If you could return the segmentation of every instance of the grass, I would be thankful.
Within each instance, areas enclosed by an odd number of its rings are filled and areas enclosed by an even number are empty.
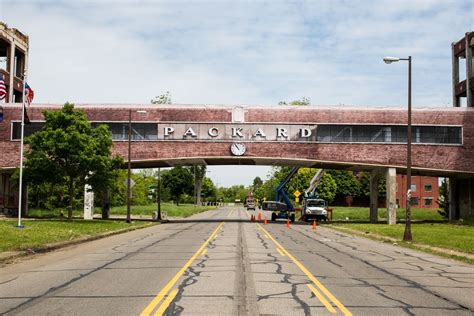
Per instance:
[[[388,225],[380,223],[379,224],[361,223],[369,221],[369,208],[359,207],[333,207],[333,219],[335,222],[330,226],[337,229],[349,229],[357,231],[359,235],[373,239],[389,241],[389,239],[394,240],[401,246],[439,255],[463,261],[467,263],[474,264],[474,258],[470,255],[474,255],[474,219],[470,219],[456,222],[448,222],[438,213],[437,209],[412,209],[412,232],[413,242],[406,242],[402,241],[405,228],[405,224]],[[386,222],[386,208],[380,208],[378,214],[379,221]],[[397,221],[405,220],[405,209],[397,209]],[[450,251],[457,251],[462,253],[453,253]]]
[[[180,204],[178,207],[176,204],[168,203],[162,203],[161,208],[162,212],[166,212],[169,217],[188,217],[194,214],[200,213],[211,209],[215,209],[215,206],[195,206],[191,204]],[[147,215],[151,216],[157,209],[157,204],[149,204],[151,205],[132,206],[131,210],[132,214],[141,215]],[[111,208],[110,213],[112,215],[126,215],[127,206],[120,206]]]
[[[333,207],[333,220],[338,221],[369,221],[369,207]],[[411,218],[415,221],[444,221],[444,218],[438,213],[437,209],[423,209],[411,208],[412,214]],[[386,208],[379,208],[378,213],[378,220],[383,221],[387,219],[386,212]],[[401,220],[405,218],[405,209],[400,209],[400,207],[397,211],[397,221]]]
[[[459,251],[467,253],[474,254],[474,226],[450,224],[446,223],[415,223],[411,225],[413,242],[417,243]],[[336,226],[344,227],[371,234],[375,234],[390,237],[395,239],[401,241],[404,234],[405,224],[388,225],[384,224],[333,224]]]
[[[195,206],[191,204],[181,204],[178,206],[171,203],[162,203],[161,206],[162,212],[166,212],[169,217],[186,217],[215,208],[211,206]],[[67,216],[66,210],[58,209],[51,210],[35,209],[30,209],[29,216],[35,218],[54,218],[61,217],[61,211],[63,216]],[[157,204],[150,204],[148,205],[132,205],[131,209],[132,219],[134,215],[139,215],[152,216],[157,209]],[[127,209],[126,205],[111,208],[110,213],[111,216],[116,215],[126,215]],[[73,217],[83,217],[83,213],[82,210],[73,210]],[[94,213],[97,214],[101,214],[101,208],[96,207]]]
[[[115,231],[128,228],[149,225],[147,222],[135,222],[128,224],[122,220],[95,220],[91,221],[78,219],[71,221],[61,218],[61,211],[65,217],[67,211],[59,209],[52,210],[30,209],[29,216],[36,218],[44,218],[40,220],[24,220],[24,228],[16,228],[16,219],[0,220],[0,233],[1,239],[0,248],[0,252],[9,251],[21,251],[28,250],[37,251],[43,248],[43,250],[45,245],[57,242],[73,240],[83,237],[98,235],[102,233]],[[170,203],[162,203],[162,211],[166,212],[169,217],[186,217],[214,208],[209,206],[201,206],[197,207],[189,204],[182,204],[178,206]],[[147,215],[151,216],[158,206],[154,204],[141,206],[132,206],[132,215]],[[111,215],[126,215],[126,206],[113,207],[110,212]],[[83,215],[81,210],[73,210],[73,217],[82,217]],[[100,208],[96,208],[95,212],[96,214],[101,212]]]
[[[94,236],[102,233],[115,231],[127,228],[144,226],[150,224],[145,222],[135,222],[128,224],[123,221],[109,221],[95,220],[93,221],[79,220],[68,221],[64,220],[23,220],[24,228],[16,228],[16,220],[0,220],[0,236],[1,234],[0,252],[5,251],[32,250],[39,249],[46,244],[77,239],[83,237],[90,236]]]

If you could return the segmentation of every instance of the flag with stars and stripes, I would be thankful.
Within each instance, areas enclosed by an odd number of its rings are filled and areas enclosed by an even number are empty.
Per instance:
[[[4,75],[0,73],[0,100],[3,100],[5,98],[6,94],[6,87],[4,79]]]
[[[24,91],[25,97],[25,101],[28,106],[30,105],[33,100],[34,96],[34,92],[29,85],[25,82],[25,93]]]

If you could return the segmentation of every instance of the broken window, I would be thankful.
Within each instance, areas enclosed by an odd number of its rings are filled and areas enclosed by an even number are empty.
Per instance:
[[[5,39],[0,38],[0,69],[3,70],[7,71],[8,53],[10,47],[9,43],[4,40]]]

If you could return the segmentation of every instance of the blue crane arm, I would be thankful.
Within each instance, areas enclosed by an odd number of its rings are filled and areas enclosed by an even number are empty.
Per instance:
[[[292,179],[299,169],[299,167],[293,167],[288,175],[280,182],[278,186],[275,190],[275,201],[280,201],[280,194],[287,207],[292,211],[294,211],[294,209],[289,198],[284,189],[287,183]]]

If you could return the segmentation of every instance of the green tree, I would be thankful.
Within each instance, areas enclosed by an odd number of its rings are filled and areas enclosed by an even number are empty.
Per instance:
[[[156,183],[157,181],[153,175],[152,171],[144,169],[137,173],[132,174],[132,178],[135,182],[135,184],[132,188],[132,203],[135,205],[146,205],[152,203],[156,200],[155,194],[151,194],[151,191],[154,187],[156,190]]]
[[[329,204],[333,202],[336,196],[337,186],[336,182],[329,173],[324,173],[319,184],[316,189],[316,193],[317,197],[323,199]]]
[[[213,182],[210,178],[204,176],[202,184],[202,189],[201,196],[205,199],[209,201],[212,201],[216,199],[217,190]]]
[[[258,176],[254,178],[252,188],[253,186],[253,191],[257,191],[256,190],[263,185],[263,180]]]
[[[281,101],[277,103],[280,105],[293,105],[297,106],[304,105],[310,105],[310,99],[308,97],[304,97],[300,100],[296,100],[289,102],[285,101]]]
[[[360,188],[359,192],[357,196],[364,197],[370,197],[370,174],[369,174],[365,172],[361,172],[356,178],[360,184],[359,188]],[[386,181],[384,177],[379,177],[378,182],[378,196],[382,198],[386,196]]]
[[[93,190],[102,191],[118,176],[116,170],[124,161],[118,157],[111,158],[112,134],[106,125],[102,125],[92,128],[83,111],[75,110],[73,104],[66,103],[60,111],[43,111],[45,122],[43,128],[26,139],[28,146],[25,156],[25,178],[27,182],[35,184],[48,183],[65,186],[68,194],[68,219],[71,219],[75,196],[83,190],[85,184],[91,185]]]
[[[195,165],[194,167],[193,165],[194,173],[194,188],[196,196],[196,203],[197,205],[201,205],[201,194],[203,182],[203,180],[206,174],[207,169],[207,165]]]
[[[329,170],[328,173],[332,176],[336,183],[337,188],[336,195],[339,195],[343,197],[350,196],[354,197],[359,195],[361,188],[361,184],[351,171],[339,170]]]
[[[183,194],[187,194],[192,195],[193,191],[193,175],[189,169],[184,167],[178,166],[180,167],[175,167],[170,170],[162,175],[162,180],[163,186],[170,190],[172,198],[176,203],[178,205]]]
[[[166,91],[166,92],[159,95],[154,98],[150,101],[153,104],[172,104],[172,102],[171,95],[169,91]]]

